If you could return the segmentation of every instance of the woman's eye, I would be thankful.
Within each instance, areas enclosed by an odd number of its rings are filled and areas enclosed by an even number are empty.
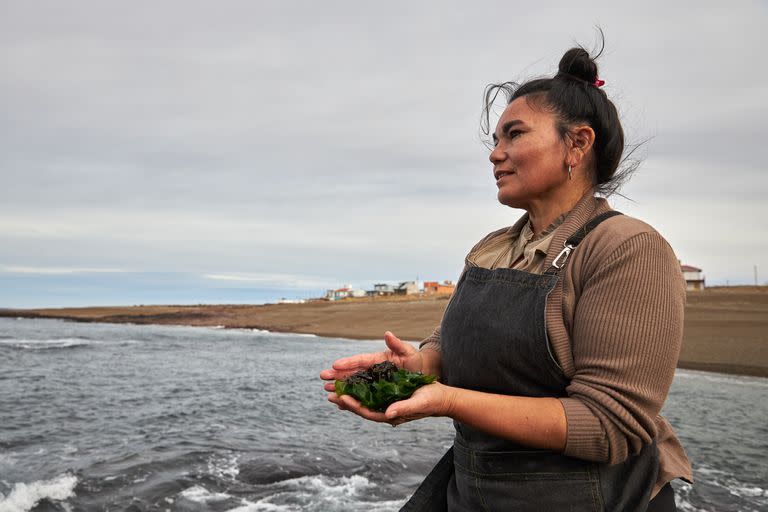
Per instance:
[[[511,139],[513,139],[522,134],[522,131],[518,130],[512,130],[508,133],[508,137]]]

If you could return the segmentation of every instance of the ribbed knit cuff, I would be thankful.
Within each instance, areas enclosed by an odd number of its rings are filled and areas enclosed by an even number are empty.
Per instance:
[[[583,401],[573,398],[559,398],[565,410],[567,425],[567,439],[564,454],[572,457],[599,462],[607,462],[609,458],[609,447],[606,435],[599,420]]]
[[[419,347],[421,349],[428,349],[433,350],[439,353],[441,351],[440,340],[440,326],[438,325],[434,330],[431,335],[421,341]]]
[[[432,350],[438,353],[442,352],[441,351],[441,345],[439,340],[432,340],[428,338],[420,343],[420,350]]]

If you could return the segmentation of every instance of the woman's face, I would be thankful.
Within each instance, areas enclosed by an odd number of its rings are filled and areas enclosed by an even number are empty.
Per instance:
[[[556,128],[556,116],[525,97],[516,99],[506,107],[498,123],[493,137],[495,146],[489,157],[493,165],[493,172],[498,189],[498,200],[503,204],[516,208],[529,209],[532,203],[544,201],[551,199],[556,200],[560,191],[567,186],[568,177],[567,166],[565,162],[566,146]]]

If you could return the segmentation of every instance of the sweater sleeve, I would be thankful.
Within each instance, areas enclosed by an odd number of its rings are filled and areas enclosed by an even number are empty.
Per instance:
[[[636,453],[656,436],[656,418],[662,407],[672,382],[682,342],[685,289],[678,261],[667,243],[658,233],[651,231],[635,235],[622,243],[588,273],[575,306],[572,328],[572,347],[575,372],[566,390],[568,396],[561,399],[566,415],[568,427],[565,455],[601,462],[617,463]]]
[[[440,324],[434,330],[432,334],[420,342],[419,348],[421,350],[425,349],[440,352],[441,348],[440,339]]]

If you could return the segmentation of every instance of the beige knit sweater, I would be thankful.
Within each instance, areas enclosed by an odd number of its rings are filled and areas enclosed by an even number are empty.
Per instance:
[[[673,379],[682,341],[685,288],[678,260],[668,243],[652,228],[639,220],[623,215],[610,218],[595,228],[571,254],[556,286],[547,299],[546,323],[550,344],[565,375],[570,381],[562,399],[568,426],[565,455],[600,462],[617,463],[640,451],[642,445],[656,440],[660,458],[659,475],[653,495],[668,481],[680,477],[692,482],[691,466],[669,423],[659,415]],[[554,233],[544,264],[545,270],[564,246],[565,240],[590,219],[611,209],[605,200],[588,195],[581,199]],[[525,214],[514,226],[491,233],[478,243],[467,256],[466,265],[476,265],[472,256],[492,245],[511,244],[529,219]],[[420,345],[424,349],[440,350],[440,327]]]

